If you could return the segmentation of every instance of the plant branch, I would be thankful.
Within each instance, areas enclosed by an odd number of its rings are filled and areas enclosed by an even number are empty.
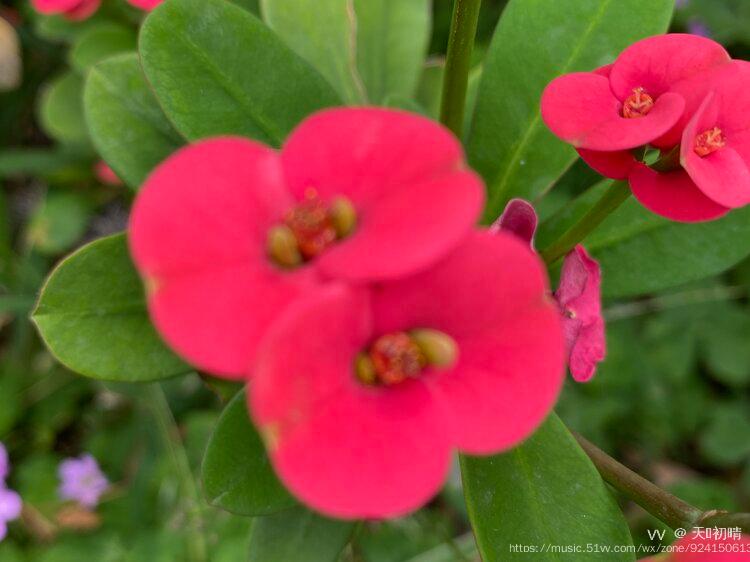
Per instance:
[[[744,533],[750,533],[750,514],[739,513],[733,514],[723,511],[712,510],[706,512],[682,500],[662,489],[612,458],[583,437],[573,432],[574,436],[584,451],[590,458],[604,480],[627,497],[639,505],[652,515],[667,524],[673,529],[681,528],[687,530],[697,526],[705,527],[732,528],[739,527]]]
[[[594,230],[629,197],[631,192],[627,181],[614,181],[592,208],[558,239],[540,253],[547,265],[551,265],[566,255],[589,234]]]
[[[460,138],[462,134],[468,78],[471,64],[471,56],[475,40],[481,0],[455,0],[445,68],[441,106],[440,121]]]

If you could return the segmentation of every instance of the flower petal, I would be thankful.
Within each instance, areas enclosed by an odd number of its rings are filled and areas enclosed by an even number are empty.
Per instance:
[[[693,182],[685,171],[681,169],[667,173],[660,173],[640,163],[632,172],[629,179],[631,188],[636,199],[645,207],[657,214],[672,220],[683,222],[697,222],[713,220],[722,216],[730,210],[708,198]]]
[[[327,289],[295,306],[275,327],[260,355],[249,398],[253,418],[266,436],[272,461],[282,481],[296,496],[315,509],[332,516],[347,518],[382,518],[402,515],[420,507],[439,490],[448,473],[450,461],[450,442],[427,388],[416,380],[385,388],[367,388],[355,380],[354,358],[370,341],[373,332],[367,292],[336,286]]]
[[[43,14],[57,14],[70,11],[82,4],[83,0],[31,0],[35,10]]]
[[[99,8],[101,4],[101,0],[82,0],[78,6],[64,13],[65,17],[71,20],[76,21],[85,20],[96,12]]]
[[[153,9],[160,4],[164,0],[128,0],[129,3],[134,6],[144,10],[149,11]]]
[[[613,95],[607,78],[593,73],[572,73],[557,78],[548,85],[542,96],[542,118],[554,134],[577,148],[601,151],[615,151],[635,148],[647,144],[665,133],[677,122],[684,110],[684,101],[679,94],[668,93],[661,95],[649,113],[645,117],[627,119],[621,116],[621,102]]]
[[[622,180],[626,179],[637,162],[632,153],[628,150],[609,152],[595,151],[583,149],[577,149],[579,156],[595,171],[605,177],[613,179]]]
[[[619,55],[610,72],[610,82],[613,93],[620,100],[624,100],[632,93],[633,89],[641,87],[655,99],[671,89],[674,84],[717,66],[723,65],[731,60],[730,56],[721,45],[710,39],[694,35],[673,33],[654,36],[637,42],[627,48]]]
[[[298,199],[302,199],[309,188],[314,188],[323,200],[346,195],[358,208],[395,191],[401,191],[414,184],[420,185],[445,176],[465,167],[462,148],[456,138],[446,129],[429,119],[402,111],[378,108],[342,108],[322,111],[308,118],[295,129],[282,149],[282,163],[287,184],[292,194]]]
[[[484,190],[481,180],[471,171],[457,171],[426,182],[404,185],[402,189],[370,202],[366,208],[361,208],[356,229],[348,238],[332,246],[318,258],[317,265],[321,272],[332,278],[359,281],[392,279],[411,273],[428,266],[447,253],[465,237],[480,215],[484,199]]]
[[[435,267],[406,279],[383,285],[376,290],[373,302],[376,331],[382,333],[418,327],[425,327],[441,330],[455,339],[459,348],[458,365],[447,371],[436,371],[426,380],[442,405],[451,426],[453,439],[460,450],[475,454],[493,453],[513,446],[533,432],[551,410],[560,391],[564,375],[564,345],[557,306],[549,300],[545,267],[524,242],[509,233],[474,232],[468,240]]]
[[[160,165],[147,181],[137,199],[131,216],[129,238],[133,258],[149,289],[149,307],[156,326],[163,337],[178,352],[198,367],[232,378],[243,377],[252,362],[258,342],[270,324],[290,301],[316,284],[312,268],[302,268],[292,273],[283,272],[271,265],[265,255],[268,228],[277,222],[290,204],[290,197],[283,187],[276,153],[258,144],[240,138],[224,138],[205,141],[181,150]]]

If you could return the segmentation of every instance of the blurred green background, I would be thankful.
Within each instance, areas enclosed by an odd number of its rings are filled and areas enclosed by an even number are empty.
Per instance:
[[[28,318],[46,274],[62,256],[89,240],[124,228],[132,193],[122,186],[103,185],[92,171],[98,159],[86,133],[80,96],[83,79],[92,63],[108,55],[134,48],[140,13],[117,0],[109,0],[95,17],[79,25],[34,14],[26,2],[4,2],[0,12],[19,41],[23,78],[0,94],[0,435],[14,466],[8,484],[22,495],[26,506],[22,521],[11,524],[9,536],[0,546],[0,562],[74,562],[84,556],[101,562],[192,560],[197,541],[207,546],[207,561],[226,562],[245,559],[251,521],[208,506],[202,498],[198,473],[203,450],[222,405],[221,393],[196,375],[150,386],[104,384],[77,376],[55,362],[39,340]],[[722,276],[635,301],[606,303],[609,355],[591,384],[567,384],[557,411],[570,426],[642,474],[699,507],[750,511],[750,259]],[[407,519],[362,526],[344,559],[365,562],[433,562],[476,559],[456,471],[444,493],[427,508]],[[56,467],[62,458],[93,453],[114,485],[86,530],[60,522]],[[692,0],[678,3],[673,29],[710,34],[742,59],[750,55],[750,3],[746,0]],[[432,54],[420,91],[424,109],[435,111],[439,81],[434,71],[446,47],[452,2],[435,0]],[[599,179],[578,162],[538,206],[545,217]],[[486,0],[483,7],[475,56],[478,65],[505,2]],[[649,542],[645,531],[663,525],[629,503],[625,508],[636,542]]]

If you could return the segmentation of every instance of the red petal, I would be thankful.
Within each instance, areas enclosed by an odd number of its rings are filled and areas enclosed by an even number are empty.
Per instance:
[[[639,164],[630,175],[629,181],[634,195],[642,205],[657,214],[672,220],[683,222],[699,222],[713,220],[726,214],[729,210],[710,199],[694,184],[686,172],[682,169],[667,173],[659,173],[644,165]]]
[[[582,149],[577,149],[579,156],[593,169],[598,173],[608,178],[620,180],[627,179],[628,175],[635,165],[637,161],[631,152],[627,150],[611,152],[594,151]]]

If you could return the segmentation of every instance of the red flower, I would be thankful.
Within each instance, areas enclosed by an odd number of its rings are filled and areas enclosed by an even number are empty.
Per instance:
[[[711,84],[711,90],[691,118],[684,130],[680,147],[679,166],[674,172],[662,173],[640,166],[631,176],[631,186],[636,197],[647,207],[659,214],[678,220],[704,220],[719,217],[730,210],[750,203],[750,110],[750,62],[734,61],[703,78]],[[680,91],[690,91],[696,87],[696,80],[680,85]]]
[[[476,232],[435,267],[406,278],[365,289],[332,285],[296,306],[274,327],[259,357],[249,397],[251,413],[266,438],[272,462],[286,486],[304,502],[325,513],[345,518],[381,518],[404,514],[421,506],[439,490],[448,472],[452,447],[470,454],[491,454],[510,448],[531,434],[552,409],[563,382],[564,349],[558,312],[549,299],[545,267],[528,246],[511,235]]]
[[[598,151],[612,151],[627,150],[650,144],[659,147],[672,147],[679,142],[681,132],[689,117],[701,102],[701,95],[691,91],[690,95],[674,92],[675,84],[730,61],[730,57],[720,45],[706,38],[682,34],[667,34],[642,40],[628,47],[610,67],[605,67],[596,72],[566,74],[552,81],[544,91],[541,104],[542,116],[549,128],[559,137],[577,148]]]
[[[555,294],[563,315],[563,331],[565,336],[569,367],[571,374],[576,381],[583,382],[590,380],[595,373],[596,365],[604,359],[606,352],[605,325],[601,310],[601,271],[598,263],[589,256],[583,246],[579,245],[565,257],[562,269],[559,286]]]
[[[293,301],[331,279],[360,283],[398,278],[428,267],[452,250],[468,233],[481,211],[484,191],[478,176],[466,169],[460,145],[447,130],[427,119],[398,111],[364,108],[327,110],[307,119],[292,133],[280,153],[244,138],[213,138],[183,149],[164,162],[147,180],[133,208],[130,226],[130,243],[134,262],[147,283],[150,314],[160,333],[173,348],[202,369],[240,379],[252,364],[259,341],[273,322]]]
[[[101,0],[31,0],[34,8],[39,12],[46,15],[61,15],[70,20],[82,20],[86,19],[95,13],[101,4]]]

